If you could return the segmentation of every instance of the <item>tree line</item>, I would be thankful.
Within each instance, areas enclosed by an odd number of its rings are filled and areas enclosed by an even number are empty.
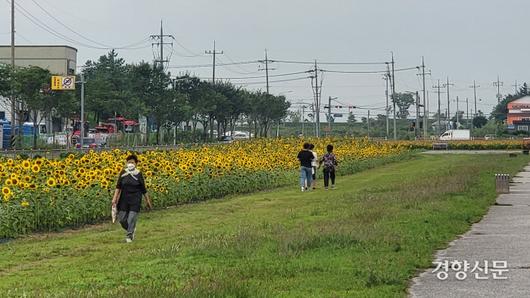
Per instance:
[[[251,91],[234,85],[227,81],[205,81],[189,74],[173,76],[162,68],[146,62],[128,63],[116,53],[112,51],[95,61],[88,60],[82,68],[85,83],[85,111],[87,118],[96,124],[114,116],[117,114],[131,119],[137,119],[141,116],[145,116],[149,125],[156,132],[156,144],[161,143],[160,132],[165,130],[169,133],[174,127],[183,125],[190,130],[192,135],[196,137],[195,141],[212,139],[215,133],[219,136],[235,130],[237,126],[242,125],[256,137],[267,137],[273,125],[287,116],[290,104],[284,96],[277,96],[260,91]],[[13,95],[21,105],[20,112],[29,114],[32,121],[37,121],[37,114],[73,119],[80,117],[80,87],[76,87],[76,92],[50,90],[51,74],[48,70],[37,67],[18,67],[14,69],[9,65],[0,65],[0,96],[7,98]]]
[[[94,61],[87,61],[82,71],[87,81],[85,94],[87,111],[91,113],[96,122],[111,117],[117,113],[136,120],[139,115],[144,115],[157,132],[155,142],[160,143],[160,131],[165,130],[169,133],[172,128],[183,124],[190,129],[193,135],[199,134],[202,140],[212,139],[215,131],[219,136],[234,131],[238,123],[245,123],[247,130],[252,132],[256,137],[267,137],[273,124],[286,117],[290,105],[284,96],[276,96],[260,91],[251,91],[238,87],[227,81],[206,81],[188,74],[173,77],[161,68],[145,62],[134,64],[127,64],[114,50]]]

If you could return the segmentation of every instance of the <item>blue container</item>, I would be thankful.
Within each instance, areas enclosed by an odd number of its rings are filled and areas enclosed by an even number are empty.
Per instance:
[[[24,124],[22,127],[22,134],[25,136],[32,136],[33,134],[33,125],[28,124]]]
[[[1,120],[0,123],[3,127],[3,132],[2,130],[3,137],[2,148],[7,149],[11,148],[10,140],[11,136],[11,126],[10,122],[5,120]]]

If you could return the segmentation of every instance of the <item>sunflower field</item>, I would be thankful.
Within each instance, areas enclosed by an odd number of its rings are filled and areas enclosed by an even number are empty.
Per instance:
[[[126,157],[132,152],[117,150],[81,154],[71,154],[61,159],[36,158],[32,159],[0,159],[0,182],[1,188],[0,211],[0,238],[11,237],[36,231],[52,231],[67,227],[76,227],[110,218],[110,204],[118,175],[124,167]],[[138,154],[139,161],[138,168],[143,172],[148,190],[151,195],[155,208],[161,208],[181,203],[221,197],[230,194],[244,193],[297,183],[299,162],[296,157],[304,141],[298,139],[264,140],[237,142],[231,144],[203,146],[190,149],[180,149],[161,151],[150,151]],[[410,149],[402,143],[384,143],[342,138],[312,140],[320,157],[329,143],[335,144],[335,153],[340,161],[339,174],[349,174],[385,162],[401,158]]]
[[[454,150],[517,150],[523,148],[523,139],[508,139],[480,140],[475,140],[447,141],[449,149]],[[440,141],[424,140],[415,140],[413,141],[388,141],[412,149],[420,149],[431,150],[434,143],[440,143]]]

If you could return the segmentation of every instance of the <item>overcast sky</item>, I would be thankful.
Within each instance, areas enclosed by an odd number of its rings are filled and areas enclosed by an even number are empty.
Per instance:
[[[153,61],[152,47],[146,37],[160,32],[160,19],[164,24],[164,32],[176,37],[170,66],[206,64],[211,63],[211,56],[204,55],[204,50],[212,48],[214,38],[224,54],[219,56],[218,63],[225,63],[263,59],[264,49],[268,49],[270,59],[283,60],[337,62],[384,62],[390,60],[391,50],[395,54],[396,69],[420,65],[422,55],[432,74],[427,79],[431,111],[435,112],[437,101],[433,86],[439,78],[444,82],[449,75],[451,83],[451,110],[455,112],[457,95],[461,101],[460,110],[465,110],[465,98],[469,97],[471,110],[473,93],[469,87],[475,79],[478,85],[479,109],[489,114],[495,101],[496,88],[492,85],[498,74],[504,84],[500,93],[513,92],[516,79],[520,83],[527,80],[529,39],[527,15],[530,10],[530,1],[520,0],[489,1],[469,0],[369,0],[357,1],[335,0],[271,0],[263,1],[241,0],[192,0],[184,1],[96,0],[86,1],[46,0],[16,0],[20,7],[50,28],[77,42],[65,41],[40,28],[17,11],[17,44],[66,44],[78,48],[78,65],[105,54],[108,50],[88,48],[80,43],[99,47],[94,42],[115,47],[132,44],[144,40],[139,49],[117,50],[128,62]],[[382,113],[385,102],[385,82],[380,74],[350,74],[324,73],[322,98],[335,97],[342,103],[373,108],[372,114]],[[310,79],[292,81],[271,82],[271,93],[285,94],[290,101],[312,100]],[[228,78],[264,75],[259,63],[217,67],[217,77]],[[396,92],[421,90],[418,72],[413,70],[396,73]],[[8,0],[0,0],[0,43],[9,45],[10,16]],[[385,70],[386,65],[321,65],[320,68],[329,70],[360,71]],[[308,70],[311,65],[272,63],[270,74],[275,75]],[[264,79],[234,79],[236,83],[253,82],[246,87],[265,89]],[[201,77],[211,77],[211,68],[189,68],[187,70]],[[71,32],[48,15],[32,1],[37,2],[56,18],[78,34]],[[301,78],[305,75],[271,77],[271,81]],[[447,108],[446,94],[442,94],[442,111]],[[174,75],[186,69],[169,68]],[[360,116],[367,110],[358,110],[354,112]],[[166,53],[172,52],[168,45]]]

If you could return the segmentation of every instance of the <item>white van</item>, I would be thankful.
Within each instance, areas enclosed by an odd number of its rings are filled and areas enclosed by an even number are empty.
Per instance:
[[[469,140],[471,139],[470,134],[470,130],[465,129],[461,129],[459,130],[448,130],[444,132],[444,133],[440,135],[439,140],[443,141],[462,140]]]

